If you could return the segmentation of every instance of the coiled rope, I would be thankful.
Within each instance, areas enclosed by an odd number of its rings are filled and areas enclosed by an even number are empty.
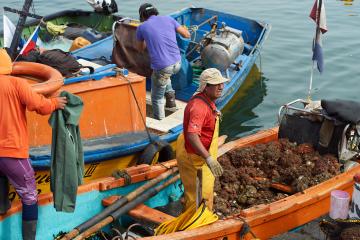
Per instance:
[[[197,210],[195,203],[191,206],[183,213],[175,219],[167,221],[159,225],[159,227],[155,229],[155,235],[167,234],[179,231],[194,229],[199,227],[213,223],[218,220],[218,216],[208,209],[208,208],[203,201]]]

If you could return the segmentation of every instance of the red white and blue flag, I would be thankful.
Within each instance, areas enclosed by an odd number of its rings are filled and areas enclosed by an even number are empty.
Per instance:
[[[319,0],[315,0],[315,2],[312,9],[310,14],[310,18],[314,20],[322,34],[327,33],[326,15],[325,11],[324,0],[320,0],[319,4]],[[322,73],[324,69],[323,55],[322,48],[321,40],[321,36],[320,32],[317,31],[313,46],[313,55],[312,60],[317,62],[317,67],[320,73]]]
[[[310,14],[310,18],[312,18],[319,27],[321,31],[323,34],[327,32],[326,14],[325,9],[324,0],[321,1],[320,17],[319,14],[319,1],[317,0],[315,0],[315,2],[312,9]]]
[[[31,50],[35,49],[37,40],[38,40],[40,25],[36,27],[36,28],[23,47],[20,52],[19,55],[27,55]]]

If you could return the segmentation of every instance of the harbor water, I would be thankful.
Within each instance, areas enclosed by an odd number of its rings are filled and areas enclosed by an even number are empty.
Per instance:
[[[224,115],[221,127],[221,133],[229,135],[231,139],[240,137],[265,128],[277,125],[277,111],[281,105],[298,98],[306,98],[309,85],[312,52],[311,47],[315,31],[315,23],[308,17],[314,2],[313,0],[295,1],[271,0],[256,0],[252,1],[238,0],[225,0],[221,1],[211,0],[194,1],[186,0],[179,1],[169,0],[167,1],[151,1],[159,10],[161,14],[167,14],[189,6],[205,7],[271,23],[272,29],[269,36],[262,49],[261,54],[249,76],[235,97],[223,111]],[[353,1],[325,0],[328,30],[322,37],[325,68],[323,74],[319,74],[317,70],[314,71],[312,100],[341,98],[359,101],[360,79],[360,68],[359,64],[360,48],[360,34],[359,27],[360,1]],[[92,10],[85,0],[70,1],[66,0],[34,0],[33,12],[40,15],[45,15],[57,11],[74,8],[88,10]],[[117,0],[120,15],[138,18],[138,7],[145,1],[129,0]],[[0,5],[1,9],[5,6],[21,9],[23,1],[15,0],[1,0]],[[5,13],[14,23],[18,17],[13,13]],[[0,27],[2,31],[2,18]]]

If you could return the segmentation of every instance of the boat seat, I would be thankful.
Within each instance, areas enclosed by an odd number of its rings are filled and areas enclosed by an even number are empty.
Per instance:
[[[89,61],[85,59],[80,59],[82,58],[76,60],[82,65],[85,66],[90,66],[94,68],[95,69],[102,67],[102,65]]]
[[[146,117],[146,124],[148,128],[164,133],[166,133],[173,128],[177,126],[182,125],[183,121],[183,117],[184,111],[185,108],[187,103],[179,100],[177,98],[176,102],[177,110],[163,119],[162,120],[158,120],[150,117]],[[151,96],[150,92],[146,92],[146,99],[147,105],[151,105]]]
[[[143,204],[141,204],[136,207],[128,212],[128,215],[138,220],[143,221],[159,224],[165,221],[171,220],[175,218],[174,217],[155,209],[149,207]],[[109,206],[120,198],[120,196],[116,195],[103,199],[102,202],[103,206]]]
[[[118,149],[118,151],[128,151],[127,148],[133,146],[137,144],[142,144],[148,142],[148,134],[144,131],[139,132],[121,133],[115,135],[92,139],[82,139],[83,145],[83,149],[86,157],[93,154],[99,152],[104,150],[102,149]],[[30,147],[30,155],[33,161],[38,161],[42,160],[46,156],[51,156],[51,145],[46,145],[39,147]],[[155,133],[150,135],[155,138],[156,137]]]

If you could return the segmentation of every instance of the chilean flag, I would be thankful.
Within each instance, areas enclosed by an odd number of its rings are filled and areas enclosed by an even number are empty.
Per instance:
[[[318,25],[320,29],[323,34],[327,32],[326,14],[325,9],[324,0],[321,1],[321,6],[317,6],[319,5],[318,0],[315,0],[315,2],[312,9],[310,14],[310,18],[314,20],[317,25]],[[321,8],[320,11],[320,16],[318,16],[318,9]]]
[[[327,31],[326,16],[325,11],[324,0],[321,1],[321,6],[319,6],[318,0],[315,0],[315,2],[312,9],[310,14],[310,18],[313,19],[319,28],[322,34],[326,33]],[[317,67],[320,73],[322,73],[324,69],[323,54],[321,40],[321,34],[319,33],[320,34],[317,33],[314,41],[313,48],[313,55],[312,60],[317,62]],[[319,14],[319,9],[320,11],[320,16],[318,16]]]
[[[20,52],[19,55],[27,55],[31,50],[35,49],[38,38],[39,33],[40,25],[36,27],[36,28],[23,47]]]

